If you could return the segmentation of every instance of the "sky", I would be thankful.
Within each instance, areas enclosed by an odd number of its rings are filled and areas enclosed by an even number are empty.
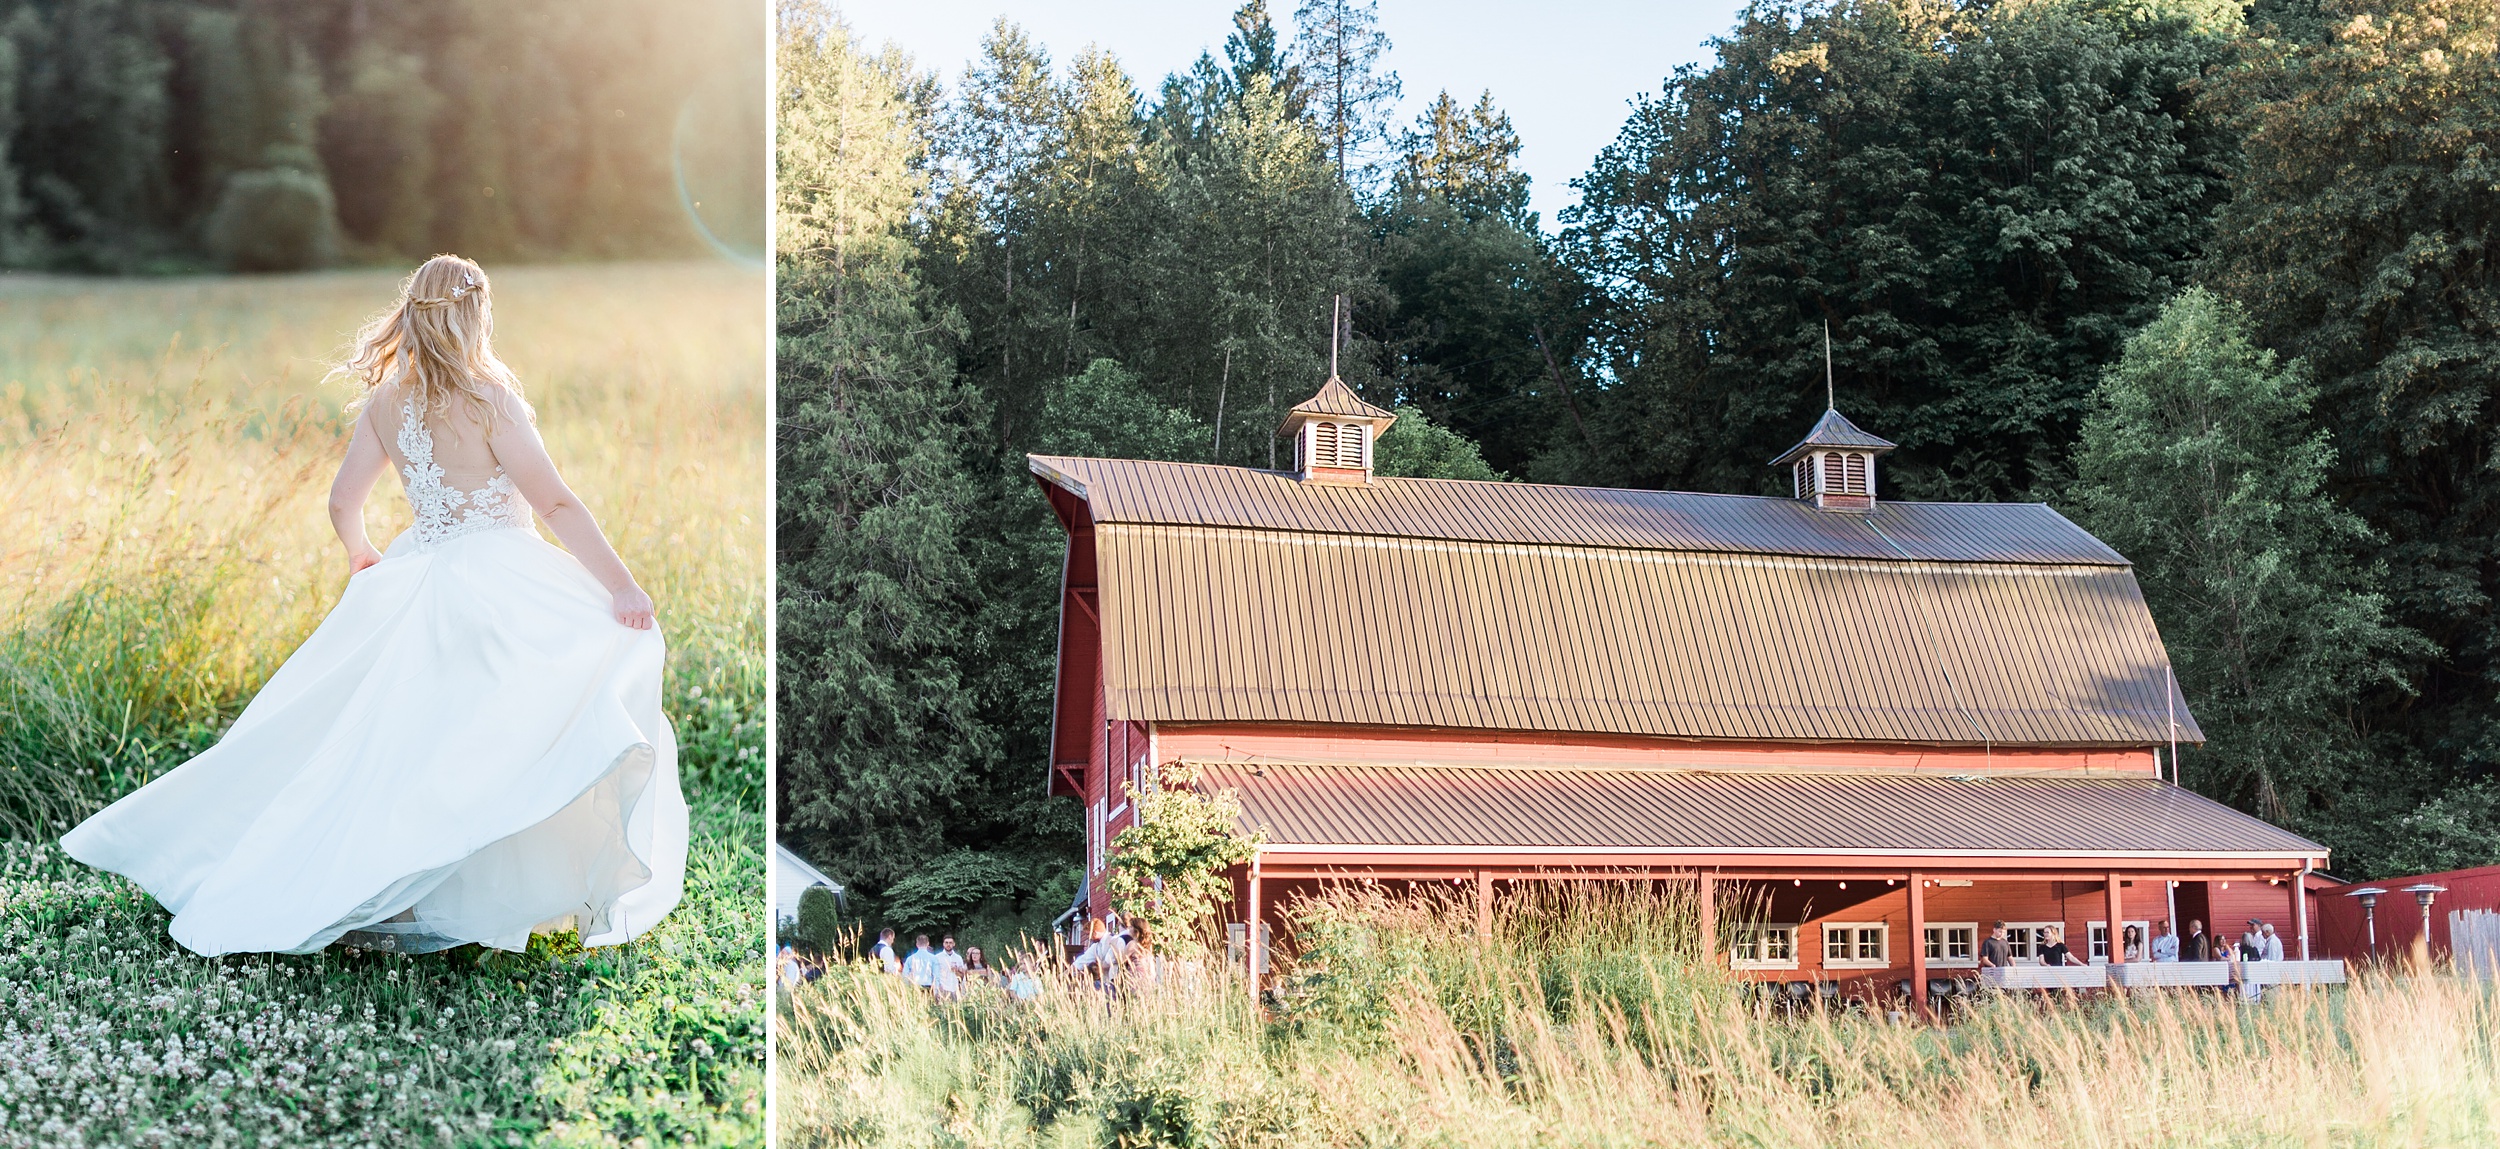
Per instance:
[[[1393,122],[1403,129],[1445,88],[1465,104],[1486,88],[1509,115],[1524,145],[1519,165],[1533,178],[1532,203],[1547,230],[1555,229],[1555,213],[1577,199],[1569,185],[1616,135],[1636,94],[1655,93],[1675,67],[1707,59],[1706,40],[1734,28],[1740,0],[1678,0],[1671,2],[1496,3],[1491,0],[1379,0],[1380,25],[1393,44],[1384,64],[1402,78],[1403,103]],[[960,76],[995,19],[1003,15],[1022,25],[1060,67],[1091,43],[1115,54],[1143,94],[1152,96],[1165,74],[1186,69],[1203,50],[1219,57],[1237,0],[1096,0],[1050,3],[984,0],[841,0],[842,16],[870,46],[892,42],[951,82]],[[1291,42],[1294,0],[1269,0],[1283,41]]]

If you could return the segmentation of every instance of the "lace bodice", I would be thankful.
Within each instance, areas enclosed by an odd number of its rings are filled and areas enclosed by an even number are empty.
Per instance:
[[[499,465],[490,481],[476,490],[466,491],[444,484],[444,469],[434,461],[432,436],[426,427],[414,395],[403,401],[403,421],[396,440],[405,461],[402,475],[415,518],[413,529],[420,547],[431,548],[458,537],[484,530],[531,527],[531,508]]]

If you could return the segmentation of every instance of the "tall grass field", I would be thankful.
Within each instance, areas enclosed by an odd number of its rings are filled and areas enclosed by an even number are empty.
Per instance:
[[[2487,1146],[2500,1143],[2500,1001],[2489,981],[2366,970],[2350,988],[2272,991],[2259,1003],[2201,992],[2157,992],[2097,1000],[2010,996],[1983,1001],[1943,1026],[1907,1024],[1862,1011],[1779,1013],[1749,1003],[1727,976],[1697,966],[1690,904],[1615,891],[1551,891],[1502,908],[1491,942],[1478,941],[1471,899],[1378,886],[1343,889],[1297,908],[1302,949],[1277,992],[1257,1004],[1219,954],[1164,958],[1157,983],[1114,996],[1059,976],[1030,1004],[987,990],[947,1003],[861,965],[834,969],[781,1004],[776,1100],[780,1146],[1322,1146],[1333,1147],[1702,1146],[1963,1149],[2195,1146]]]
[[[338,598],[347,570],[325,514],[327,484],[345,443],[347,387],[322,378],[357,323],[395,298],[399,272],[147,281],[0,276],[0,1146],[762,1145],[763,1141],[763,762],[766,287],[761,274],[716,263],[494,268],[499,350],[521,376],[553,455],[654,598],[671,647],[667,693],[695,824],[685,903],[658,929],[629,945],[585,952],[561,937],[514,956],[468,946],[436,955],[193,956],[167,939],[165,913],[131,884],[67,860],[53,843],[68,826],[208,746]],[[396,481],[384,479],[368,511],[377,544],[409,521]]]

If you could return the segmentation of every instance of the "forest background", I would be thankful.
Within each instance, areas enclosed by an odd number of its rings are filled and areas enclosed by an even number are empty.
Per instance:
[[[0,4],[0,266],[90,272],[274,271],[423,257],[448,250],[491,262],[694,254],[714,245],[760,260],[763,230],[761,59],[738,7],[720,0],[619,0],[594,6],[539,0],[397,4],[359,0],[13,0]]]
[[[1261,0],[1240,7],[1222,51],[1145,89],[1099,50],[1058,61],[1005,20],[951,83],[891,46],[872,52],[821,3],[789,0],[779,27],[778,766],[782,836],[850,887],[855,917],[993,935],[1049,920],[1075,891],[1080,812],[1043,791],[1062,535],[1031,485],[1027,451],[1277,465],[1281,413],[1326,377],[1332,297],[1351,302],[1345,380],[1403,417],[1378,447],[1385,473],[1785,495],[1767,462],[1814,421],[1829,328],[1839,407],[1900,446],[1882,476],[1886,498],[2048,501],[2130,555],[2210,743],[2184,755],[2185,785],[2324,841],[2357,877],[2500,861],[2500,491],[2492,403],[2500,387],[2500,79],[2492,5],[2423,0],[1755,4],[1698,64],[1640,98],[1552,228],[1528,212],[1517,137],[1492,93],[1445,93],[1411,126],[1385,121],[1399,86],[1371,3],[1305,0],[1288,35]]]

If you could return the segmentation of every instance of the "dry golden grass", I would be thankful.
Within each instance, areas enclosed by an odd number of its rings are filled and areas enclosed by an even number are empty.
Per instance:
[[[47,841],[82,816],[206,746],[335,601],[345,581],[343,554],[326,521],[326,488],[343,446],[345,385],[324,384],[325,364],[362,318],[392,300],[399,276],[385,272],[154,281],[0,277],[0,839],[0,876],[0,959],[0,1012],[24,1019],[0,1035],[0,1063],[32,1067],[0,1082],[0,1145],[116,1144],[168,1137],[185,1144],[762,1144],[762,752],[767,303],[762,276],[713,263],[495,269],[500,349],[524,379],[555,457],[657,601],[672,650],[667,697],[695,819],[686,899],[662,926],[628,946],[585,952],[561,942],[491,959],[467,949],[390,961],[339,954],[203,960],[173,947],[160,909],[125,881],[70,863]],[[247,1048],[209,1077],[156,1072],[201,1032],[316,1038],[318,1049]],[[408,522],[397,481],[384,479],[368,511],[378,543]],[[420,1080],[406,1069],[412,1054],[449,1068]]]
[[[785,1006],[776,1092],[782,1146],[890,1145],[1519,1146],[1907,1146],[1976,1149],[2046,1146],[2486,1146],[2500,1143],[2500,1003],[2491,984],[2442,975],[2403,979],[2370,972],[2349,989],[2274,992],[2254,1005],[2209,993],[2154,993],[2076,1005],[2013,996],[1983,1005],[1949,1028],[1896,1024],[1862,1013],[1781,1017],[1755,1012],[1721,980],[1689,967],[1677,909],[1627,924],[1620,905],[1540,910],[1537,921],[1506,920],[1495,945],[1475,943],[1468,906],[1384,904],[1379,893],[1356,891],[1314,911],[1321,951],[1281,1010],[1262,1016],[1231,976],[1116,1000],[1059,980],[1032,1006],[989,995],[958,1006],[930,1002],[898,980],[855,967],[832,971]]]
[[[393,299],[398,276],[382,271],[293,276],[131,282],[48,277],[0,277],[0,721],[0,829],[51,829],[198,748],[325,613],[344,583],[344,559],[324,513],[327,482],[342,448],[348,387],[323,376],[357,322]],[[499,349],[524,380],[553,454],[657,601],[671,642],[673,711],[725,693],[747,696],[738,722],[760,714],[766,480],[764,411],[767,311],[761,276],[717,263],[494,269]],[[408,521],[397,483],[385,479],[369,506],[377,543]]]

